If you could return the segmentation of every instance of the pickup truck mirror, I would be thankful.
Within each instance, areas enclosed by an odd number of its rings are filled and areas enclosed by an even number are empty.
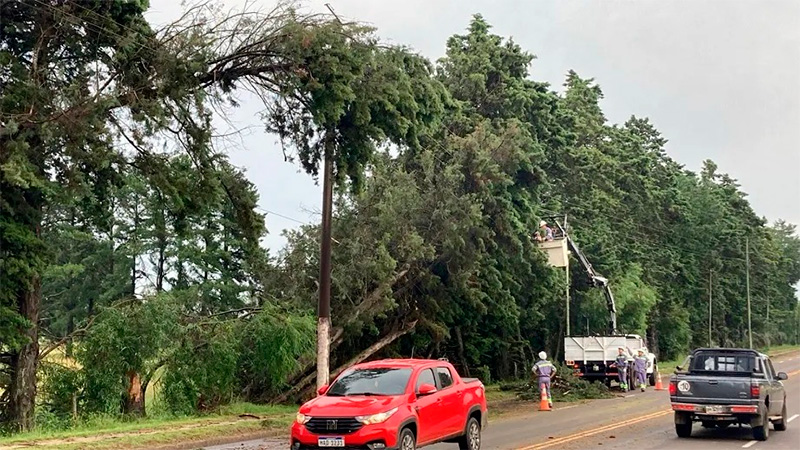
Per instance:
[[[325,395],[329,387],[328,385],[324,385],[317,390],[317,392],[320,396]]]
[[[683,370],[682,366],[677,366],[675,370],[677,372],[683,371]]]
[[[418,388],[418,392],[417,392],[419,396],[425,396],[430,395],[436,392],[437,390],[435,386],[430,384],[423,384]]]
[[[777,375],[777,379],[783,381],[788,379],[788,375],[784,372],[779,372]]]

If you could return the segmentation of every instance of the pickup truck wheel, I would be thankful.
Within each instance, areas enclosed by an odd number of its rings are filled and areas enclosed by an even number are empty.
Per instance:
[[[416,450],[416,438],[413,432],[410,429],[406,428],[401,431],[399,442],[399,450]]]
[[[691,437],[692,431],[692,422],[681,424],[676,423],[675,426],[676,434],[681,438],[687,438]]]
[[[475,417],[471,417],[468,421],[464,436],[461,437],[458,442],[460,450],[480,450],[481,446],[481,427],[479,422]]]
[[[786,418],[787,414],[786,405],[785,399],[784,398],[784,403],[782,409],[781,417],[780,419],[773,422],[774,428],[777,431],[785,431],[787,427],[786,422]]]
[[[770,422],[767,414],[765,413],[763,420],[763,425],[753,427],[753,436],[755,440],[762,441],[767,441],[769,437],[769,428]]]
[[[656,379],[657,367],[656,365],[653,369],[653,371],[649,376],[649,385],[652,387],[656,385]]]

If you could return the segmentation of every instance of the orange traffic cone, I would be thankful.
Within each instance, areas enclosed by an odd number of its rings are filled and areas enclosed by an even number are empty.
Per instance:
[[[546,388],[542,386],[541,393],[541,397],[539,410],[542,411],[550,411],[552,410],[550,404],[547,394]]]
[[[660,374],[660,372],[656,372],[657,375],[656,382],[655,390],[657,391],[661,391],[666,390],[663,386]]]

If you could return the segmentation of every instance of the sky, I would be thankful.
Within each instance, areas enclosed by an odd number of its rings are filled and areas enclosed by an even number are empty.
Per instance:
[[[537,57],[531,68],[532,79],[549,82],[554,90],[561,90],[565,74],[572,69],[582,76],[594,78],[605,94],[601,106],[611,124],[624,122],[632,115],[649,118],[668,141],[667,154],[690,170],[699,170],[703,160],[709,159],[740,182],[757,214],[770,220],[783,219],[800,225],[800,0],[484,0],[327,0],[340,17],[372,24],[386,42],[408,46],[434,61],[444,55],[447,37],[464,33],[473,14],[480,13],[493,27],[493,32],[510,38]],[[258,119],[259,101],[244,98],[242,106],[229,119],[233,127],[246,130],[224,143],[236,165],[245,170],[260,192],[260,207],[267,215],[269,234],[264,243],[274,253],[285,245],[281,230],[320,220],[321,190],[315,181],[285,159],[275,136],[265,133]],[[156,26],[178,17],[183,9],[178,0],[152,0],[148,17]],[[327,12],[324,0],[303,2],[309,11]],[[249,0],[258,7],[268,9],[277,3],[273,0]],[[244,0],[219,0],[226,7],[242,7]],[[230,125],[218,121],[221,134],[231,130]]]

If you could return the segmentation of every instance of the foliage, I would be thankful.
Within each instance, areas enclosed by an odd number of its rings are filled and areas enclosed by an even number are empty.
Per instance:
[[[299,368],[299,357],[307,357],[314,347],[316,321],[308,314],[302,314],[280,311],[273,307],[259,313],[240,328],[236,342],[238,346],[237,376],[245,397],[252,399],[262,399],[270,398],[285,389],[286,377]]]
[[[165,295],[105,309],[83,340],[76,354],[77,359],[80,363],[85,377],[84,409],[90,412],[107,413],[118,413],[127,396],[127,390],[130,386],[130,378],[135,374],[152,375],[162,364],[161,359],[164,355],[166,344],[173,341],[177,336],[178,311],[172,299]]]

